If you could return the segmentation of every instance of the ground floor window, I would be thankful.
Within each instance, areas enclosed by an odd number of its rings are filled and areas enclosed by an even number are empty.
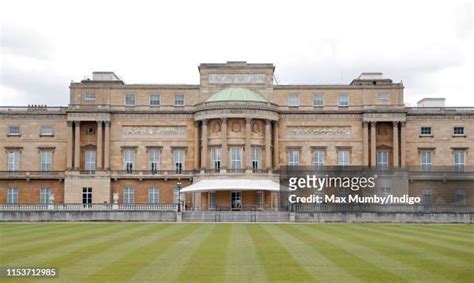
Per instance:
[[[233,191],[231,197],[231,201],[232,209],[241,209],[242,207],[242,193],[239,191]]]
[[[149,203],[155,204],[159,203],[159,189],[157,188],[151,188],[150,187],[148,196],[149,200]]]
[[[256,204],[257,208],[262,209],[260,208],[264,208],[264,191],[257,191],[256,200]]]
[[[421,203],[426,206],[428,206],[432,205],[432,191],[429,189],[424,189],[422,193],[422,198]]]
[[[7,193],[7,203],[10,204],[17,204],[18,202],[18,189],[16,188],[8,188]]]
[[[90,206],[88,205],[92,204],[92,188],[88,187],[84,187],[82,193],[82,203],[86,206]]]
[[[40,203],[43,204],[48,204],[50,200],[50,189],[48,188],[41,188],[40,191]]]
[[[460,189],[458,189],[455,193],[454,198],[455,204],[464,205],[466,204],[465,194],[464,190]]]
[[[123,196],[123,203],[126,204],[130,204],[134,203],[134,189],[132,188],[127,188],[129,187],[125,188],[124,187]]]
[[[217,205],[216,198],[216,192],[211,192],[209,193],[210,199],[210,208],[212,209],[216,209]]]

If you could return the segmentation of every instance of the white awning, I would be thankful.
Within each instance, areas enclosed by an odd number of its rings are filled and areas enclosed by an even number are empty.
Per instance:
[[[229,191],[233,190],[242,191],[258,190],[273,191],[280,191],[280,184],[276,182],[269,180],[238,179],[204,179],[182,189],[181,190],[182,193],[191,192],[221,191]]]

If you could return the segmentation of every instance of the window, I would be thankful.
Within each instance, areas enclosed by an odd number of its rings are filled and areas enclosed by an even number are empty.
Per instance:
[[[324,95],[322,94],[315,94],[313,97],[313,106],[317,107],[325,105],[324,104]]]
[[[461,205],[465,205],[466,203],[465,193],[464,190],[460,189],[459,189],[455,192],[454,196],[454,200],[455,204]]]
[[[299,166],[299,153],[300,153],[298,149],[290,149],[288,153],[289,154],[288,163],[289,166]]]
[[[48,150],[43,150],[41,151],[40,152],[40,171],[51,171],[52,169],[52,151]]]
[[[53,136],[54,132],[54,130],[52,126],[42,126],[40,132],[40,136]]]
[[[384,170],[388,169],[388,151],[386,150],[381,150],[377,151],[377,164],[378,168]]]
[[[87,135],[93,135],[95,132],[95,128],[93,127],[87,127],[86,132]]]
[[[88,171],[95,171],[96,169],[96,151],[94,150],[87,150],[84,152],[85,156],[85,170]]]
[[[425,206],[430,206],[432,203],[432,191],[429,189],[424,189],[422,192],[421,204]]]
[[[126,187],[128,188],[124,188],[123,195],[123,203],[126,204],[133,204],[134,202],[134,189],[132,188]]]
[[[337,152],[338,160],[338,165],[342,166],[346,166],[350,164],[350,151],[348,150],[341,150]]]
[[[290,94],[288,97],[288,105],[291,107],[298,107],[299,105],[299,95],[295,94]]]
[[[159,170],[160,156],[160,151],[157,149],[150,149],[148,153],[148,158],[149,170],[152,170],[150,171],[155,172]]]
[[[40,191],[40,203],[43,204],[49,204],[50,200],[50,189],[48,188],[41,188]]]
[[[181,201],[180,194],[180,189],[179,187],[175,187],[173,191],[173,203],[179,203],[180,199]]]
[[[15,151],[9,151],[8,154],[8,171],[10,172],[19,171],[20,156],[20,152],[17,150],[13,150]]]
[[[231,147],[231,169],[237,170],[242,168],[242,159],[241,157],[242,149],[241,147]]]
[[[82,202],[84,205],[84,207],[91,207],[92,201],[92,188],[90,187],[84,187],[82,190]]]
[[[378,93],[378,100],[381,102],[385,103],[389,101],[389,94],[387,93]]]
[[[211,149],[212,167],[216,172],[219,172],[221,167],[221,148],[219,147],[212,147]]]
[[[256,205],[258,209],[260,209],[264,208],[264,191],[260,190],[258,192],[257,190],[256,199]]]
[[[150,95],[150,106],[160,106],[160,95],[158,94],[153,94],[155,95]]]
[[[128,148],[130,149],[124,149],[124,170],[128,171],[126,172],[130,172],[132,171],[134,167],[134,163],[135,149]]]
[[[456,150],[453,152],[454,158],[454,165],[456,170],[458,171],[462,171],[464,170],[465,160],[465,151],[463,150]]]
[[[84,100],[87,101],[95,101],[96,98],[95,93],[86,93],[85,96]]]
[[[342,94],[338,96],[338,106],[349,106],[349,96],[346,94]]]
[[[421,162],[422,170],[425,171],[429,171],[431,170],[432,160],[432,152],[430,151],[422,151],[421,154]]]
[[[184,94],[175,94],[175,106],[183,106],[185,105]]]
[[[456,136],[464,136],[464,127],[454,127],[453,130],[453,135]]]
[[[17,204],[18,202],[18,189],[16,188],[8,188],[7,193],[7,203],[10,204]]]
[[[313,152],[313,164],[315,168],[320,169],[324,167],[324,151],[322,150],[317,150]]]
[[[174,169],[177,174],[181,174],[184,169],[184,149],[174,149],[173,156],[174,154]]]
[[[214,191],[209,193],[210,199],[210,208],[212,209],[216,209],[217,205],[216,196],[216,192]]]
[[[125,105],[128,106],[134,106],[135,104],[135,94],[126,94],[125,97]]]
[[[251,148],[252,152],[251,151],[252,161],[252,168],[253,172],[257,172],[260,168],[261,154],[261,147],[260,147],[255,146]]]
[[[160,189],[152,187],[154,188],[149,188],[148,195],[148,202],[154,204],[160,203],[159,202],[159,190]]]
[[[432,134],[432,128],[430,127],[421,127],[420,135],[423,136],[431,136]]]
[[[8,135],[19,136],[20,134],[20,126],[9,126],[8,131]]]

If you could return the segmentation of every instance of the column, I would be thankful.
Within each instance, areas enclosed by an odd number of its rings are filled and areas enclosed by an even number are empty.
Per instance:
[[[400,147],[401,155],[400,153],[401,158],[400,163],[401,163],[401,167],[404,168],[406,164],[405,165],[406,159],[405,160],[406,145],[406,141],[405,137],[406,131],[405,126],[406,128],[406,122],[401,122],[400,135],[401,142],[400,143]]]
[[[398,126],[399,122],[397,121],[395,122],[393,122],[393,166],[394,168],[398,168],[399,166],[399,153]]]
[[[74,167],[77,171],[79,169],[80,165],[80,123],[79,121],[75,121],[74,123],[75,127],[75,137],[74,148],[75,146],[74,153]]]
[[[369,135],[368,131],[369,123],[367,122],[363,122],[363,164],[364,166],[368,166],[369,164]]]
[[[67,121],[67,170],[69,170],[73,168],[73,140],[74,142],[73,135],[73,122],[71,121]]]
[[[201,137],[202,141],[201,158],[201,170],[206,169],[207,169],[207,165],[208,145],[208,120],[206,119],[205,118],[202,122],[202,133]]]
[[[246,118],[245,131],[245,167],[248,171],[249,170],[252,168],[251,161],[251,127],[252,119],[250,118]]]
[[[271,122],[270,120],[266,120],[265,131],[265,165],[267,169],[271,170],[272,166],[271,161]]]
[[[371,146],[371,166],[376,166],[376,122],[371,122],[371,138],[370,142]]]
[[[221,146],[222,144],[221,151],[221,162],[222,162],[221,166],[223,170],[227,170],[228,166],[228,161],[229,153],[228,155],[227,135],[227,118],[222,118],[221,121],[221,139],[222,137]]]
[[[102,168],[103,152],[102,154],[103,144],[103,135],[102,137],[103,129],[103,121],[98,121],[97,124],[97,148],[96,155],[97,165],[97,169],[101,170]]]
[[[105,121],[104,123],[105,127],[105,131],[104,148],[104,169],[106,170],[110,170],[110,130],[111,122],[109,121]]]
[[[199,123],[200,122],[196,121],[194,123],[194,168],[195,170],[199,170]]]
[[[274,140],[274,146],[273,150],[274,154],[273,153],[274,161],[273,159],[274,168],[278,169],[279,167],[279,126],[278,121],[275,121],[273,130],[274,130],[273,136]]]

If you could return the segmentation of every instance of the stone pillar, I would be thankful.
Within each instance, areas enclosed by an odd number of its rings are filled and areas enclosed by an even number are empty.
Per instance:
[[[367,122],[363,122],[363,164],[364,166],[368,166],[369,164],[369,134],[368,132],[369,128],[369,123]]]
[[[221,148],[221,162],[222,162],[221,166],[225,173],[225,170],[229,167],[228,165],[228,161],[229,153],[228,155],[227,135],[227,118],[222,118],[221,121],[221,139],[222,137],[221,143],[222,147]]]
[[[370,142],[371,146],[371,166],[376,166],[376,132],[377,134],[376,127],[376,122],[371,122],[371,138]]]
[[[199,170],[199,123],[200,122],[196,121],[194,123],[194,168],[195,170]]]
[[[69,170],[73,168],[73,144],[74,140],[73,135],[73,122],[71,121],[67,121],[67,170]]]
[[[401,167],[404,168],[406,164],[405,165],[406,159],[405,160],[406,146],[406,141],[405,134],[406,136],[406,131],[405,126],[406,128],[406,122],[401,122],[400,135],[400,140],[401,140],[400,144],[400,148],[401,154],[400,153],[401,158],[400,159]]]
[[[268,170],[270,170],[272,169],[271,158],[271,122],[270,120],[266,120],[265,131],[265,165]]]
[[[102,169],[103,151],[103,135],[102,137],[103,129],[103,121],[98,121],[97,124],[97,146],[96,157],[97,169]]]
[[[274,167],[275,169],[279,169],[279,126],[278,121],[276,121],[274,122],[273,135],[274,140],[273,157],[273,161]]]
[[[398,168],[399,166],[399,149],[398,130],[398,126],[399,122],[393,122],[393,166],[394,168]]]
[[[75,137],[74,148],[75,146],[74,153],[74,167],[77,171],[80,167],[80,124],[79,120],[74,122],[75,126]]]
[[[208,147],[208,121],[209,120],[205,119],[202,122],[202,133],[201,137],[202,141],[201,158],[201,170],[206,169],[207,169],[208,165],[207,163]]]
[[[247,170],[251,170],[252,169],[251,158],[251,127],[252,119],[250,118],[246,118],[245,131],[245,167]]]
[[[111,127],[110,121],[106,121],[105,123],[104,121],[105,127],[104,152],[104,169],[106,170],[110,170],[110,125]]]

